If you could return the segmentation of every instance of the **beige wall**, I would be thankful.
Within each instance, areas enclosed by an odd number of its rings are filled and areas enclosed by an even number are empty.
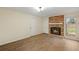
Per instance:
[[[45,33],[49,33],[49,29],[48,31],[49,27],[49,23],[48,25],[49,17],[44,17],[43,20],[43,32]]]
[[[11,42],[19,40],[30,36],[36,35],[42,33],[43,33],[42,24],[43,21],[42,21],[41,17],[34,16],[24,13],[16,11],[10,10],[5,8],[4,10],[4,8],[0,8],[0,45]]]

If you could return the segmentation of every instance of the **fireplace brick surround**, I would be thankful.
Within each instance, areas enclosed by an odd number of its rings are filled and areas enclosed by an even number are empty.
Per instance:
[[[53,16],[49,17],[49,32],[50,34],[54,34],[56,33],[52,33],[51,30],[52,27],[57,27],[61,28],[60,32],[61,30],[61,34],[59,35],[64,36],[64,15],[60,15],[58,16]]]

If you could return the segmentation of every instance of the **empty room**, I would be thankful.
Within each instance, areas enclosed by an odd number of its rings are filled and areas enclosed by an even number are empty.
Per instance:
[[[79,51],[79,7],[0,7],[0,51]]]

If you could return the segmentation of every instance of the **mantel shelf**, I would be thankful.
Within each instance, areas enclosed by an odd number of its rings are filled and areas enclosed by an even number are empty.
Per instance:
[[[64,24],[62,23],[48,23],[51,24]]]

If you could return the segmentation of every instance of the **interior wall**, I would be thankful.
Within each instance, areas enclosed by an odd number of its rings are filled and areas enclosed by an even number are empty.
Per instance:
[[[0,8],[0,45],[1,45],[11,42],[15,41],[28,37],[42,33],[43,33],[42,25],[43,23],[41,22],[43,22],[41,18],[41,17],[29,15],[29,14],[24,13],[12,10],[6,9],[7,8],[3,9],[5,8]]]
[[[48,21],[49,23],[49,17],[44,17],[43,20],[43,32],[45,33],[49,33],[49,26]]]

